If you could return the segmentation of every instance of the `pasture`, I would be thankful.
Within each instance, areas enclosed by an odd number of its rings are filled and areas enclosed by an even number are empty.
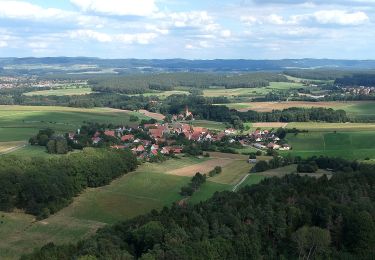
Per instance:
[[[91,88],[85,87],[68,87],[66,88],[60,88],[48,90],[35,91],[31,92],[24,93],[25,96],[65,96],[84,95],[93,93]]]

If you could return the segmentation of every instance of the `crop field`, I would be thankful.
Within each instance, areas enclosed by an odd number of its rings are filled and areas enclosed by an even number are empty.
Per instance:
[[[23,95],[27,96],[67,96],[80,95],[84,95],[93,93],[91,88],[86,87],[78,88],[70,87],[68,88],[61,88],[57,89],[45,90],[38,91],[28,92]]]
[[[60,132],[75,130],[85,122],[112,123],[126,125],[132,125],[138,122],[130,122],[130,115],[137,115],[139,119],[148,119],[150,118],[139,113],[105,108],[86,109],[63,107],[54,107],[48,106],[44,107],[40,106],[0,106],[0,142],[19,141],[27,140],[39,130],[39,129],[48,127]]]
[[[364,159],[366,158],[375,159],[375,131],[364,131],[358,132],[354,132],[317,132],[301,133],[297,135],[292,134],[288,134],[286,140],[293,147],[293,151],[282,153],[289,153],[303,157],[309,157],[315,155],[324,155],[334,157],[341,157],[349,159]]]

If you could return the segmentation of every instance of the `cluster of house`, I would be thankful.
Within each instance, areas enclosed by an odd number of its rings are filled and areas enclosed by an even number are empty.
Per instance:
[[[284,150],[289,150],[291,149],[290,145],[286,144],[281,144],[280,141],[281,141],[279,137],[273,132],[268,130],[256,130],[256,131],[250,134],[249,135],[252,144],[255,148],[260,149]]]
[[[348,93],[355,95],[369,95],[375,92],[375,87],[371,87],[359,86],[361,87],[356,87],[344,88],[347,94]]]
[[[192,112],[191,113],[186,105],[186,107],[184,113],[183,113],[177,115],[173,115],[172,117],[172,121],[181,121],[194,120],[194,116]]]
[[[45,79],[40,79],[36,77],[32,76],[33,77],[26,77],[20,76],[18,77],[0,77],[0,89],[10,88],[21,87],[38,87],[42,88],[51,87],[59,87],[73,84],[76,86],[84,86],[88,83],[87,82],[83,80],[57,80],[53,79],[49,80]]]
[[[160,154],[165,155],[182,153],[183,147],[181,146],[175,145],[176,141],[169,138],[172,135],[178,135],[190,140],[198,142],[209,141],[220,141],[226,136],[235,134],[236,129],[227,129],[219,133],[210,131],[206,128],[193,126],[188,124],[177,122],[170,123],[160,124],[159,123],[153,124],[146,124],[135,129],[123,127],[120,127],[116,129],[105,130],[104,132],[97,131],[91,138],[94,145],[98,144],[106,137],[104,136],[115,138],[119,141],[120,144],[110,146],[115,149],[123,149],[128,148],[141,159],[147,159]],[[141,139],[136,137],[139,132],[145,133],[151,138]],[[76,133],[69,133],[67,137],[71,140],[76,141]],[[79,134],[79,129],[77,133]]]

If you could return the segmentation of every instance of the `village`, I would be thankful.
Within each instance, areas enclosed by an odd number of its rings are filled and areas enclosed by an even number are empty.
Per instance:
[[[173,116],[173,120],[169,123],[149,122],[141,124],[136,127],[117,127],[113,129],[105,129],[97,130],[90,137],[92,146],[101,146],[105,145],[115,149],[130,149],[139,159],[147,161],[159,156],[169,156],[184,153],[187,146],[193,145],[202,147],[205,144],[215,144],[219,146],[227,148],[227,152],[233,153],[237,153],[234,148],[239,149],[253,147],[255,151],[257,150],[265,153],[269,150],[289,150],[292,148],[279,137],[274,129],[270,130],[264,130],[258,129],[252,132],[246,134],[233,128],[228,128],[222,131],[212,130],[207,128],[194,126],[191,122],[195,119],[193,115],[186,107],[186,111],[182,114]],[[68,133],[67,136],[69,142],[76,144],[80,142],[81,136],[80,128],[76,133]]]

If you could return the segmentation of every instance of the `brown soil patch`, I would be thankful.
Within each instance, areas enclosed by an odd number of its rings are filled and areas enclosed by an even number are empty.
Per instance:
[[[270,112],[273,110],[281,110],[293,107],[314,108],[320,107],[329,108],[336,108],[341,107],[347,105],[347,103],[333,102],[318,102],[298,101],[291,101],[287,102],[258,102],[246,103],[248,104],[248,108],[238,109],[243,112],[243,111],[252,110],[260,112]]]
[[[285,128],[288,124],[289,123],[275,122],[263,122],[261,123],[256,123],[252,124],[252,126],[258,128],[258,127],[263,128],[281,128],[279,127]]]
[[[187,176],[191,177],[195,175],[198,172],[205,174],[212,170],[217,166],[225,167],[227,165],[233,161],[234,160],[221,158],[222,159],[213,159],[197,164],[170,171],[167,172],[167,174],[170,174],[178,176]]]

